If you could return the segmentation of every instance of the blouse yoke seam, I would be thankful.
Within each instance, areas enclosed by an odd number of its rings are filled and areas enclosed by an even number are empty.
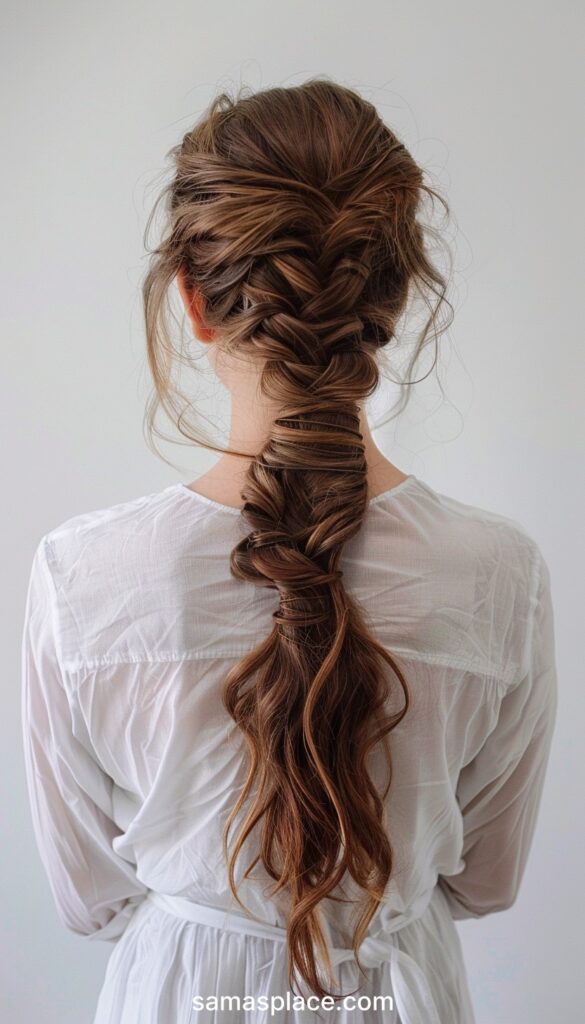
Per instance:
[[[87,676],[77,681],[80,686],[92,673],[104,668],[135,664],[179,664],[189,661],[201,661],[244,657],[254,650],[254,646],[241,646],[207,652],[189,650],[183,653],[174,652],[162,653],[157,656],[130,655],[119,657],[104,656],[86,660],[76,665],[71,662],[67,668],[70,675],[78,675],[87,672]],[[402,652],[389,647],[390,653],[395,654],[398,659],[403,658],[407,661],[439,666],[484,676],[493,677],[493,683],[501,697],[515,677],[514,667],[507,668],[502,672],[497,673],[488,665],[464,659],[458,659],[448,655],[443,657],[439,654],[420,654],[416,652]]]

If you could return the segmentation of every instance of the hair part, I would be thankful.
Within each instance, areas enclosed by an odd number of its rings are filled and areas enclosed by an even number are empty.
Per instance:
[[[393,851],[383,813],[392,775],[389,735],[406,714],[411,697],[399,660],[374,637],[361,608],[345,589],[340,566],[344,545],[360,530],[368,504],[367,466],[359,423],[359,407],[379,386],[378,354],[390,343],[413,288],[430,298],[431,310],[412,363],[431,334],[438,337],[438,311],[448,304],[445,279],[427,255],[425,230],[417,216],[425,193],[447,203],[423,181],[423,172],[371,104],[351,90],[327,79],[312,79],[299,86],[217,96],[194,127],[171,150],[174,174],[160,198],[166,200],[166,231],[152,254],[143,287],[148,362],[155,388],[147,425],[151,435],[158,406],[163,406],[182,433],[183,412],[172,377],[177,358],[169,327],[169,291],[179,269],[202,296],[206,325],[229,351],[249,353],[258,361],[261,391],[282,409],[261,452],[253,454],[241,493],[248,534],[229,554],[232,576],[278,592],[271,633],[226,674],[223,704],[243,734],[249,755],[246,782],[226,825],[223,841],[230,887],[239,904],[234,865],[252,831],[258,830],[259,853],[244,878],[260,860],[274,882],[273,895],[285,890],[291,902],[287,930],[289,983],[297,973],[318,996],[333,995],[324,985],[315,952],[322,954],[330,983],[334,981],[320,915],[323,900],[335,900],[347,873],[365,894],[352,942],[356,956],[393,871]],[[388,784],[380,794],[371,777],[367,757],[381,743],[388,766]],[[231,853],[227,841],[236,817],[251,800]],[[190,433],[188,437],[210,450],[230,452]],[[391,698],[399,690],[403,707],[390,713]]]

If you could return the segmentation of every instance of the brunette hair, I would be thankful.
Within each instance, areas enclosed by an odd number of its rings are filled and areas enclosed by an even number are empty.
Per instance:
[[[194,127],[171,150],[173,175],[148,219],[145,241],[160,198],[166,200],[166,228],[161,242],[152,250],[143,289],[148,361],[155,388],[147,419],[151,438],[157,408],[162,405],[183,434],[185,408],[171,374],[177,356],[169,327],[169,289],[180,269],[202,299],[205,324],[228,350],[251,353],[258,362],[261,390],[282,409],[261,452],[233,453],[190,431],[186,436],[209,449],[252,458],[241,494],[249,534],[229,553],[232,576],[279,592],[271,633],[228,672],[223,693],[224,705],[245,736],[249,753],[247,780],[223,832],[230,887],[239,903],[233,865],[252,829],[259,827],[259,853],[244,878],[260,859],[274,882],[273,893],[287,892],[291,911],[287,923],[289,984],[297,972],[320,997],[327,993],[315,954],[318,948],[333,982],[319,907],[325,899],[336,900],[347,872],[365,895],[352,942],[356,954],[385,891],[393,869],[393,852],[383,812],[393,770],[387,737],[409,708],[409,688],[397,659],[373,636],[357,601],[345,591],[340,565],[344,545],[360,529],[368,504],[367,467],[359,424],[359,405],[378,388],[380,373],[377,356],[396,334],[398,320],[415,288],[431,306],[411,366],[429,337],[439,335],[438,311],[446,304],[446,281],[429,257],[425,235],[433,230],[418,221],[423,194],[437,198],[448,213],[446,201],[423,181],[423,173],[399,138],[384,124],[373,105],[350,89],[320,76],[293,87],[217,95]],[[382,794],[374,784],[367,765],[369,752],[381,742],[388,763],[388,782]],[[251,792],[254,796],[231,853],[227,833]],[[391,714],[389,709],[396,679],[403,693],[402,707]]]

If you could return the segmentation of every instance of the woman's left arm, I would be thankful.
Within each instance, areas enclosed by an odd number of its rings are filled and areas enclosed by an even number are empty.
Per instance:
[[[34,554],[26,598],[21,652],[22,680],[21,711],[26,777],[35,836],[59,916],[66,927],[80,936],[114,942],[121,936],[136,907],[149,890],[136,876],[134,866],[117,855],[111,843],[122,833],[111,817],[113,782],[73,733],[71,712],[58,655],[58,623],[55,586],[47,553],[46,535],[41,540]]]

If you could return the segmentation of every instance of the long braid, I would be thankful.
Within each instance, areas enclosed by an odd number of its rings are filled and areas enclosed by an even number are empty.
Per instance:
[[[243,514],[251,530],[231,554],[231,571],[236,577],[276,589],[280,597],[272,633],[264,645],[229,674],[224,695],[225,705],[257,754],[245,787],[228,822],[228,828],[258,781],[258,790],[232,854],[230,881],[234,887],[233,863],[262,808],[261,857],[277,888],[296,887],[289,924],[289,972],[296,960],[315,990],[320,984],[312,951],[315,942],[329,963],[317,908],[337,887],[347,871],[370,894],[358,930],[358,945],[381,899],[392,868],[392,848],[382,825],[382,800],[369,779],[365,757],[372,746],[402,718],[409,704],[406,682],[391,656],[366,636],[361,613],[344,588],[340,563],[344,544],[360,529],[367,504],[367,471],[357,406],[378,384],[378,368],[360,340],[361,324],[354,311],[366,279],[365,258],[354,263],[343,257],[326,278],[327,247],[323,245],[321,260],[312,268],[305,260],[295,316],[292,296],[298,281],[296,266],[288,277],[285,258],[279,253],[279,274],[287,278],[287,312],[264,315],[252,337],[258,352],[267,338],[270,352],[260,385],[267,395],[283,403],[283,415],[275,420],[270,439],[248,470],[243,490]],[[406,700],[401,715],[387,716],[374,735],[371,722],[387,705],[388,686],[380,670],[379,655],[391,664],[404,688]],[[337,216],[351,227],[345,208]],[[314,294],[308,293],[307,281],[314,282]],[[253,672],[254,688],[245,689]],[[349,668],[360,665],[357,676]]]
[[[246,878],[259,859],[274,882],[273,892],[289,895],[288,966],[290,984],[296,971],[320,996],[327,994],[315,955],[318,949],[333,981],[321,915],[323,900],[337,900],[346,875],[365,893],[352,941],[356,953],[385,891],[393,869],[393,852],[383,813],[393,771],[388,736],[409,709],[409,688],[396,658],[372,635],[359,604],[345,589],[341,565],[344,546],[361,528],[368,502],[367,468],[359,417],[360,407],[380,383],[376,354],[391,338],[413,281],[444,296],[445,283],[426,255],[417,214],[423,175],[402,144],[380,120],[373,107],[348,89],[317,80],[292,89],[273,89],[232,102],[224,93],[214,101],[205,118],[172,150],[177,170],[169,189],[169,235],[156,250],[144,287],[149,358],[160,402],[172,411],[168,368],[169,338],[162,310],[169,285],[180,267],[205,299],[205,325],[218,331],[225,349],[250,353],[258,365],[262,392],[278,410],[265,445],[249,464],[242,490],[243,516],[250,530],[229,554],[232,575],[279,593],[271,632],[227,674],[223,692],[224,704],[245,738],[249,757],[246,781],[224,829],[224,847],[230,887],[236,898],[235,863],[252,831],[257,837],[258,856],[245,872]],[[369,772],[368,755],[380,743],[389,766],[387,786],[381,794]],[[230,831],[241,810],[246,812],[230,852]],[[403,699],[400,711],[389,712],[397,681]]]

